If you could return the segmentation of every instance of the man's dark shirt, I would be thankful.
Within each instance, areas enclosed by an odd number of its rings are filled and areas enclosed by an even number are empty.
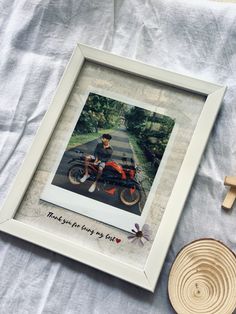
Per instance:
[[[111,147],[112,146],[110,146],[106,148],[104,147],[102,143],[98,143],[95,149],[94,154],[95,158],[96,158],[102,162],[106,162],[111,159],[111,158],[113,151]]]

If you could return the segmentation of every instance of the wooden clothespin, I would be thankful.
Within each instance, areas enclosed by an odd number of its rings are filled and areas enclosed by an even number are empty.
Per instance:
[[[222,204],[222,208],[227,209],[231,209],[233,205],[236,198],[236,176],[226,176],[224,181],[224,185],[229,186],[230,186],[230,188]]]

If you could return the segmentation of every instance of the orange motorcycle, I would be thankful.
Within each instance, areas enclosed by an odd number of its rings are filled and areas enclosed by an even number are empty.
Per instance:
[[[127,160],[127,157],[122,159],[123,164],[119,164],[114,161],[109,161],[105,163],[105,167],[101,176],[98,183],[98,190],[104,192],[110,196],[114,196],[117,192],[121,201],[121,202],[127,206],[132,206],[140,202],[141,198],[141,188],[140,184],[136,180],[137,167],[133,159]],[[80,180],[84,175],[85,167],[85,155],[82,151],[76,150],[77,156],[67,163],[71,165],[68,171],[68,178],[70,183],[74,185],[78,185],[83,184]],[[98,166],[91,161],[88,166],[89,176],[89,180],[95,181],[97,176],[98,170]]]

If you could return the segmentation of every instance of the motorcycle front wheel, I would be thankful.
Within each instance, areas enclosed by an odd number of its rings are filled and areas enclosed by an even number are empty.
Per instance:
[[[141,195],[140,190],[139,190],[135,187],[131,187],[133,188],[123,188],[120,193],[120,199],[122,203],[128,206],[132,206],[136,204],[140,201],[141,197]]]
[[[75,185],[79,185],[81,183],[80,180],[84,175],[85,171],[84,173],[84,167],[80,165],[75,165],[71,167],[68,172],[68,178],[71,184]]]

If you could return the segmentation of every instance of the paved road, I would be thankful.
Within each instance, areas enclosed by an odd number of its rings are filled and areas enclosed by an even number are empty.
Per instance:
[[[102,140],[98,138],[85,144],[78,146],[65,152],[58,168],[55,176],[53,180],[52,184],[85,196],[92,198],[96,200],[133,213],[139,215],[141,214],[141,212],[139,204],[130,207],[125,205],[121,202],[119,198],[118,193],[113,196],[108,196],[105,192],[97,191],[93,193],[89,193],[88,190],[92,183],[88,179],[85,183],[78,185],[73,185],[68,181],[67,174],[69,167],[68,161],[77,156],[76,149],[80,149],[82,151],[87,154],[93,154],[96,144]],[[130,146],[127,132],[123,129],[120,129],[110,133],[112,136],[111,144],[113,151],[112,159],[119,163],[122,162],[122,158],[126,157],[127,159],[134,158],[132,150]]]

